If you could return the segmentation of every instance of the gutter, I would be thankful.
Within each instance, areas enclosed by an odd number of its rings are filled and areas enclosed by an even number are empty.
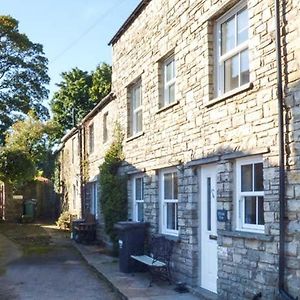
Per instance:
[[[277,86],[278,108],[279,150],[279,194],[280,214],[279,227],[280,231],[279,242],[279,279],[278,286],[280,299],[285,300],[297,300],[298,298],[293,298],[285,289],[284,274],[285,276],[285,232],[286,228],[285,223],[286,218],[285,217],[286,206],[285,191],[285,150],[284,127],[284,107],[282,75],[282,62],[281,39],[280,16],[280,0],[275,0],[275,15],[276,37],[276,54],[277,76]]]

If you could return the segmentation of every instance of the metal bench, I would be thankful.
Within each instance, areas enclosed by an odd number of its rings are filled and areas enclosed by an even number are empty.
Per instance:
[[[162,279],[167,279],[171,285],[170,261],[174,245],[174,241],[168,239],[164,236],[152,236],[150,244],[150,255],[141,255],[137,256],[135,255],[131,255],[131,258],[147,266],[149,270],[151,275],[151,279],[148,287],[152,286],[153,281],[158,277]]]

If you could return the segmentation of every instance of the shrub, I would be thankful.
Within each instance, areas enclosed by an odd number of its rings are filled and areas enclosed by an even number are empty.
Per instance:
[[[105,224],[105,231],[110,236],[115,248],[117,240],[116,232],[114,229],[114,224],[119,221],[127,220],[127,181],[125,176],[121,176],[118,172],[119,168],[124,160],[122,145],[123,137],[119,124],[117,122],[115,129],[114,139],[104,158],[104,163],[99,167],[100,171],[101,201]]]

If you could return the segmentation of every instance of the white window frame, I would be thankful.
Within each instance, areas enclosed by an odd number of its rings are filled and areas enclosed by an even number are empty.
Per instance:
[[[249,86],[250,78],[249,82],[242,85],[240,82],[241,76],[240,64],[239,67],[239,86],[229,91],[225,91],[225,78],[224,69],[225,61],[244,51],[245,50],[249,49],[249,35],[248,40],[237,46],[223,55],[221,55],[222,38],[221,33],[221,25],[229,19],[234,16],[236,19],[237,13],[246,8],[248,10],[247,1],[243,1],[235,6],[230,10],[219,18],[216,23],[215,30],[215,34],[216,55],[215,59],[216,63],[216,67],[217,97],[231,92],[236,89],[241,89],[245,86]],[[235,30],[238,31],[236,26],[237,22],[235,22]],[[249,70],[250,73],[250,66]],[[236,37],[237,39],[237,34]],[[250,65],[250,61],[249,64]]]
[[[91,155],[94,151],[94,128],[95,130],[94,125],[94,123],[91,123],[88,128],[89,128],[89,152]]]
[[[143,131],[143,113],[142,88],[141,81],[139,81],[133,85],[131,89],[131,101],[132,119],[132,135],[135,135]],[[135,100],[134,98],[136,94],[135,92],[138,88],[140,90],[139,94],[140,98],[140,106],[139,106],[135,108],[134,105]],[[137,116],[140,111],[142,114],[142,127],[139,131],[138,129],[137,120]]]
[[[160,189],[160,229],[162,234],[177,236],[179,235],[178,220],[178,193],[177,194],[177,199],[164,199],[164,175],[170,173],[176,173],[177,175],[177,187],[178,185],[178,173],[176,168],[172,168],[170,169],[166,169],[160,172],[159,177]],[[167,204],[169,203],[173,203],[177,204],[177,208],[175,208],[175,216],[177,216],[177,219],[174,220],[176,225],[174,226],[178,228],[178,230],[168,229],[167,226]],[[172,179],[172,184],[174,184],[173,181]]]
[[[175,102],[176,100],[176,65],[175,56],[173,55],[166,59],[163,64],[163,77],[164,81],[163,88],[163,107]],[[173,63],[174,71],[174,76],[171,80],[167,81],[167,65],[171,64],[169,63]],[[173,85],[174,85],[174,100],[170,102],[169,87]]]
[[[133,206],[133,220],[139,222],[143,222],[144,220],[144,212],[143,215],[143,220],[139,220],[139,214],[138,216],[139,211],[138,210],[138,205],[142,203],[144,208],[144,176],[140,175],[139,175],[132,177],[132,194],[133,202],[132,200]],[[142,181],[142,199],[138,200],[136,198],[136,183],[137,179],[141,179]]]
[[[91,181],[90,184],[91,202],[91,214],[92,212],[95,216],[95,219],[98,220],[99,216],[99,199],[98,186],[98,182],[96,181]]]
[[[253,224],[249,224],[244,222],[245,218],[245,200],[244,202],[246,196],[264,197],[264,191],[251,191],[241,192],[241,167],[244,165],[249,165],[249,164],[253,165],[259,163],[263,163],[262,157],[256,156],[254,157],[238,159],[236,162],[236,205],[237,209],[236,211],[237,229],[243,231],[248,231],[253,232],[264,233],[265,225]],[[256,216],[258,216],[258,205],[256,205]],[[252,174],[253,178],[252,179],[254,185],[254,171]]]

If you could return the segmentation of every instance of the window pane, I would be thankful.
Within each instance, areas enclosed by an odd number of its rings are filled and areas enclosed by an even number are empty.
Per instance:
[[[258,163],[254,165],[254,190],[257,191],[263,191],[263,163]]]
[[[169,86],[168,89],[168,102],[171,103],[174,101],[175,101],[175,84],[173,84]]]
[[[174,60],[170,61],[166,66],[166,80],[167,82],[171,80],[175,77],[175,67]]]
[[[173,199],[178,199],[178,179],[176,171],[174,174],[173,172],[173,180],[174,188],[173,195]]]
[[[238,44],[240,44],[248,40],[248,11],[245,7],[245,9],[241,11],[237,14],[237,26],[238,34],[237,38],[238,40]]]
[[[234,16],[232,17],[221,25],[221,51],[222,55],[224,54],[235,47],[235,18]]]
[[[144,221],[144,203],[137,203],[137,221],[142,222]]]
[[[140,110],[136,112],[135,115],[134,131],[134,133],[138,133],[138,132],[142,131],[142,110]]]
[[[259,198],[258,196],[258,223],[259,225],[263,225],[265,224],[264,219],[264,197],[260,196]]]
[[[224,66],[224,76],[225,86],[224,88],[225,92],[226,92],[238,87],[239,85],[239,55],[237,55],[225,61]]]
[[[165,173],[164,176],[164,199],[173,199],[172,186],[172,173]]]
[[[241,166],[241,191],[243,192],[248,191],[252,191],[252,185],[253,187],[252,180],[252,164],[248,164],[250,165],[245,165]]]
[[[136,200],[143,200],[142,193],[142,178],[136,178],[135,185],[135,196]]]
[[[256,224],[256,197],[251,197],[249,196],[244,198],[245,204],[245,223],[248,224]]]
[[[241,85],[245,84],[249,82],[249,54],[248,50],[244,50],[246,51],[241,52],[240,56],[241,76]]]
[[[211,179],[209,176],[207,179],[207,230],[210,231],[211,231]]]
[[[177,222],[177,203],[168,203],[166,204],[167,212],[167,229],[177,230],[178,229]]]

